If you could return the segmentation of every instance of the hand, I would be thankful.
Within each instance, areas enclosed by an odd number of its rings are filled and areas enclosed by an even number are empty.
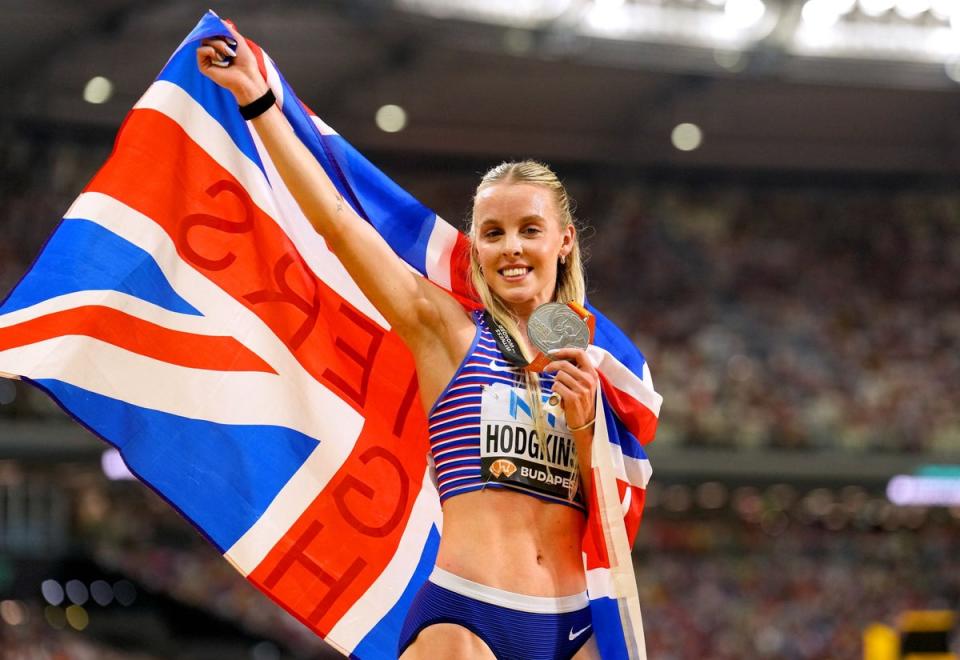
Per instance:
[[[557,372],[552,390],[560,396],[568,427],[573,428],[581,426],[594,420],[596,415],[596,395],[599,379],[597,372],[584,350],[577,348],[565,348],[552,351],[548,354],[555,359],[545,367],[544,371]]]
[[[255,56],[244,38],[236,30],[231,23],[227,22],[227,26],[237,46],[232,49],[225,38],[205,39],[197,49],[198,70],[216,83],[232,92],[239,105],[245,105],[261,97],[267,90],[268,86],[258,68]],[[220,64],[229,58],[233,58],[227,67]]]

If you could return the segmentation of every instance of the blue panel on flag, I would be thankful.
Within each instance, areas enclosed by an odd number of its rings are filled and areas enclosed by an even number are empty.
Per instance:
[[[302,107],[294,104],[284,104],[284,112],[297,134],[323,166],[330,178],[357,213],[368,220],[407,263],[422,273],[426,272],[426,254],[428,243],[436,221],[436,214],[399,186],[371,163],[339,135],[321,135],[315,125]],[[293,98],[293,90],[283,81],[286,98]]]
[[[591,616],[594,629],[594,637],[599,647],[600,657],[606,660],[617,660],[622,659],[626,660],[630,657],[624,639],[618,603],[615,599],[607,598],[595,598],[590,601]]]
[[[0,314],[24,308],[60,295],[90,290],[116,290],[144,300],[174,312],[200,316],[200,312],[175,292],[152,256],[142,249],[94,222],[81,219],[64,219],[28,273],[0,308]]]
[[[604,413],[607,425],[608,435],[611,443],[615,444],[620,447],[623,455],[637,459],[646,459],[647,457],[644,447],[639,441],[627,428],[616,415],[611,406],[605,406]]]
[[[398,601],[353,650],[351,657],[368,659],[381,658],[387,660],[396,658],[400,631],[415,595],[432,571],[439,545],[440,536],[435,524],[429,532],[423,553],[413,575],[406,586]]]
[[[33,381],[86,426],[119,449],[126,463],[137,476],[148,483],[197,526],[222,551],[226,551],[248,530],[316,447],[316,440],[294,430],[276,426],[219,424],[151,410],[91,392],[58,380],[43,379]]]
[[[223,127],[237,147],[244,154],[264,172],[264,169],[249,129],[241,116],[235,99],[231,93],[215,84],[200,73],[197,66],[196,53],[195,48],[181,48],[170,60],[157,79],[173,83],[185,90],[208,113]]]

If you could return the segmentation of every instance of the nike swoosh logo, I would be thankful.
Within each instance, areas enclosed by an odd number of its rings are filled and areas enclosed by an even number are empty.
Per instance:
[[[574,632],[572,626],[568,635],[568,640],[572,641],[578,638],[582,634],[592,627],[589,623],[587,626],[578,631]]]
[[[513,373],[514,372],[513,368],[500,366],[497,364],[495,360],[491,360],[488,366],[493,371],[509,373]]]

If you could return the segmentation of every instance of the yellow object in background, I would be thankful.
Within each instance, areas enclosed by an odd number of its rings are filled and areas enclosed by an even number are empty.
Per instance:
[[[872,624],[865,629],[863,635],[863,645],[864,651],[863,660],[900,660],[900,642],[899,633],[890,626],[879,624]]]
[[[956,624],[956,614],[948,610],[930,610],[926,611],[909,611],[902,614],[898,621],[900,636],[900,652],[903,660],[958,660],[955,654],[949,653],[950,636]]]

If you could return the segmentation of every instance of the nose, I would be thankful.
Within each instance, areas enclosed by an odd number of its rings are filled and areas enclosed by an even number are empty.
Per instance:
[[[518,234],[508,234],[504,242],[503,250],[504,254],[513,255],[519,255],[522,251],[522,243]]]

